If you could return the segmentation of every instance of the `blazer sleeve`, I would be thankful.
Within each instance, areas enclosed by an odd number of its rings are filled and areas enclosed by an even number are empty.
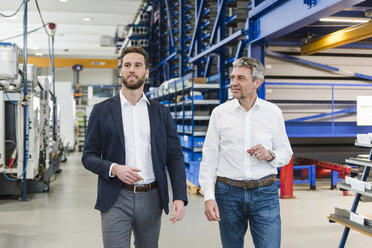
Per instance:
[[[173,200],[183,200],[186,206],[188,202],[186,186],[186,180],[184,160],[183,154],[175,125],[169,110],[170,109],[166,108],[166,122],[167,144],[167,151],[166,164],[168,168],[169,173],[173,192]]]
[[[94,104],[89,120],[87,128],[82,158],[82,162],[85,168],[107,180],[113,180],[109,175],[110,166],[112,162],[101,158],[102,152],[101,132],[100,119],[99,106]]]

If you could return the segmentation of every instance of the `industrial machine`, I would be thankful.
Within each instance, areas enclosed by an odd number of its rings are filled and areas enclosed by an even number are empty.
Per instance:
[[[0,161],[0,195],[20,195],[22,191],[22,184],[24,185],[23,190],[27,189],[27,192],[42,192],[49,189],[50,178],[59,170],[59,165],[63,148],[60,137],[59,128],[59,117],[58,112],[53,116],[53,97],[49,89],[49,82],[45,83],[49,77],[41,78],[42,83],[39,83],[35,65],[27,65],[27,85],[24,85],[24,78],[23,65],[19,64],[21,52],[16,45],[8,43],[0,43]]]

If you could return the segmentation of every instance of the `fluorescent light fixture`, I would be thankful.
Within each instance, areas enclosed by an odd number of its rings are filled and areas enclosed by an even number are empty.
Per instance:
[[[29,49],[34,50],[39,50],[39,48],[37,47],[32,47]]]
[[[328,18],[323,18],[319,19],[319,21],[324,22],[334,22],[351,23],[365,23],[369,21],[369,19],[367,18],[363,19],[357,18],[344,18],[334,17],[330,17]]]
[[[89,17],[86,17],[82,20],[87,21],[91,21],[93,19]]]
[[[44,54],[42,53],[35,53],[36,56],[42,56]]]
[[[58,0],[61,2],[67,2],[69,0]]]

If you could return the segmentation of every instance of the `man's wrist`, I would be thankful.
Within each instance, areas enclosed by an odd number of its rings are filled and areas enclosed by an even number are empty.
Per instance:
[[[114,163],[115,164],[112,164],[110,172],[110,176],[113,177],[116,175],[116,171],[118,164]]]
[[[271,150],[268,150],[269,153],[271,157],[271,159],[267,160],[269,162],[273,161],[276,157],[275,153]]]

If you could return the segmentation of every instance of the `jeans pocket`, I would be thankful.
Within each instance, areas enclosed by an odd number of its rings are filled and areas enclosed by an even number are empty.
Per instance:
[[[269,194],[278,194],[278,187],[275,181],[274,183],[268,186],[265,186],[260,188],[262,193]]]
[[[219,195],[226,194],[229,190],[229,185],[227,185],[221,182],[216,182],[215,187],[215,194]]]

